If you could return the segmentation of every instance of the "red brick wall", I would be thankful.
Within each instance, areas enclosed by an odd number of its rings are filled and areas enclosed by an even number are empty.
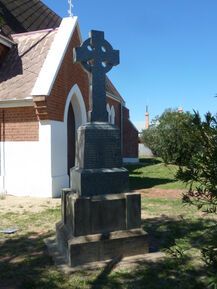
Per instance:
[[[136,128],[134,127],[129,118],[129,111],[127,108],[123,107],[123,157],[132,158],[138,158],[138,132]]]
[[[36,117],[34,108],[32,107],[24,107],[20,108],[10,108],[0,109],[0,141],[38,141],[39,139],[39,125]]]

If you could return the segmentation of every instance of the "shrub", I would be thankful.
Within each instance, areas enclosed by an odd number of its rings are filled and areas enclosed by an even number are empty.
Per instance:
[[[194,152],[185,167],[180,167],[177,174],[177,178],[189,185],[189,190],[187,194],[183,197],[184,202],[195,204],[198,208],[203,210],[209,213],[217,213],[217,118],[208,113],[205,115],[205,119],[203,122],[198,112],[196,112],[188,129],[189,137],[193,134],[192,139],[196,134],[197,138],[197,145],[200,149]]]
[[[188,112],[181,113],[171,109],[167,109],[160,117],[155,120],[155,125],[150,126],[150,128],[143,131],[142,135],[142,139],[144,143],[150,148],[155,155],[161,157],[166,164],[173,163],[179,165],[186,165],[189,161],[194,151],[198,149],[195,140],[196,136],[193,138],[189,135],[188,130],[189,125],[193,119],[193,115]]]

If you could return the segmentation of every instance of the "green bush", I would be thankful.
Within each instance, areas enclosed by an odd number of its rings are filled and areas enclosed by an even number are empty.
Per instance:
[[[161,157],[166,164],[171,163],[179,165],[186,165],[189,161],[192,155],[197,149],[196,136],[192,137],[188,132],[188,128],[194,116],[188,112],[181,113],[171,109],[167,109],[161,116],[155,119],[155,124],[151,125],[149,129],[143,131],[142,136],[142,140],[152,151],[155,155]]]
[[[199,208],[209,213],[217,213],[217,117],[210,114],[212,113],[207,113],[203,122],[198,112],[195,112],[194,118],[188,128],[189,137],[192,135],[197,135],[197,144],[200,149],[194,152],[185,167],[180,167],[177,174],[177,178],[189,185],[189,189],[188,193],[184,197],[184,201],[194,204]]]

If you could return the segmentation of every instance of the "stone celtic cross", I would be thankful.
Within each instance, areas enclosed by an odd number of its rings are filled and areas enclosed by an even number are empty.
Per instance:
[[[108,122],[108,114],[106,108],[106,73],[112,69],[112,67],[119,64],[119,51],[113,49],[109,42],[104,39],[104,32],[92,30],[90,34],[90,38],[84,41],[81,47],[75,48],[74,57],[74,62],[80,62],[87,71],[91,73],[92,79],[92,91],[91,104],[92,108],[89,121],[94,122]]]

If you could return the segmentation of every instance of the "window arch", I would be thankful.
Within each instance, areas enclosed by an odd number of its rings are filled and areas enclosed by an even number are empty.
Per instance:
[[[112,124],[115,124],[115,110],[113,104],[110,108],[110,106],[108,103],[106,107],[108,114],[108,122]]]

